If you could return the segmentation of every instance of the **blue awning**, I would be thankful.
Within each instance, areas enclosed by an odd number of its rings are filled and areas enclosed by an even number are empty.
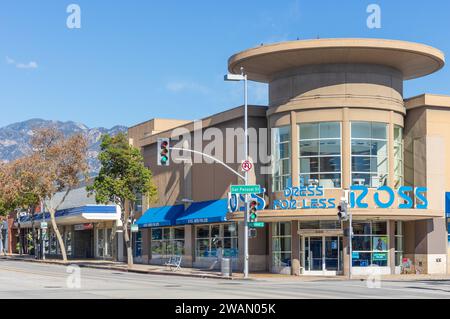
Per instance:
[[[88,215],[89,214],[105,214],[116,215],[117,211],[116,206],[110,205],[86,205],[88,206],[77,207],[61,210],[59,210],[54,214],[57,221],[59,218],[76,216],[84,214]],[[42,213],[37,213],[33,216],[35,221],[40,221],[43,219],[50,220],[50,213],[46,212],[44,217]],[[32,216],[28,215],[27,216],[21,217],[20,220],[21,223],[32,222]]]
[[[446,195],[446,213],[447,217],[449,217],[450,219],[450,192],[448,192],[444,195]]]
[[[226,215],[228,212],[228,199],[221,199],[212,201],[200,202],[191,204],[184,214],[175,221],[177,225],[193,224],[212,223],[218,223],[226,221]]]
[[[175,221],[177,217],[181,216],[184,212],[184,205],[178,205],[176,206],[169,206],[153,208],[148,209],[143,215],[137,222],[139,228],[164,227],[171,226],[175,225]]]

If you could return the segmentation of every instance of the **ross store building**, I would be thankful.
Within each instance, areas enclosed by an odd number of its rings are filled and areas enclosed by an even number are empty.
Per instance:
[[[266,192],[255,196],[267,204],[259,213],[258,221],[265,222],[265,228],[258,229],[256,238],[250,239],[250,270],[299,275],[346,275],[352,260],[352,274],[370,274],[375,270],[384,274],[406,272],[436,274],[446,274],[448,261],[446,209],[446,193],[450,188],[450,97],[426,94],[405,99],[403,95],[404,81],[427,76],[443,68],[445,61],[443,52],[425,45],[401,41],[374,39],[317,39],[265,45],[235,54],[229,61],[229,72],[238,74],[243,66],[250,80],[267,83],[269,90],[269,106],[249,106],[249,127],[261,131],[267,130],[269,136],[258,135],[252,143],[268,151],[272,158],[270,175],[263,173],[266,163],[256,161],[251,182],[264,186]],[[184,129],[192,140],[212,128],[226,136],[227,129],[243,128],[244,107],[237,107],[196,122],[155,119],[129,128],[130,143],[141,149],[147,166],[151,168],[159,193],[158,203],[144,206],[143,215],[138,221],[140,228],[139,239],[142,263],[161,264],[171,255],[182,255],[184,267],[218,268],[218,254],[230,257],[236,270],[243,270],[243,212],[230,208],[229,186],[243,184],[240,179],[218,163],[172,162],[169,167],[157,166],[157,139],[174,137],[174,129]],[[337,206],[345,190],[351,190],[361,202],[352,208],[354,235],[352,242],[353,251],[350,257],[348,223],[337,220]],[[233,151],[238,153],[242,146],[242,136],[235,135]],[[224,141],[224,159],[229,152],[228,141]],[[235,160],[231,167],[239,171],[241,161]],[[211,139],[204,137],[201,147],[205,147]],[[193,149],[199,145],[186,145]]]

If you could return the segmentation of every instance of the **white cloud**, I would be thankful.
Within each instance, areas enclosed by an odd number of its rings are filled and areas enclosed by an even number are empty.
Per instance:
[[[198,92],[204,94],[205,94],[209,93],[209,89],[206,87],[198,83],[190,81],[173,81],[166,84],[166,89],[174,93],[178,93],[184,91],[189,91]]]
[[[9,64],[15,64],[15,60],[10,58],[10,57],[7,56],[6,59],[6,63]]]
[[[16,62],[15,60],[9,57],[6,57],[6,63],[14,66],[19,69],[37,69],[38,67],[38,66],[37,62],[33,61],[31,61],[27,63]]]

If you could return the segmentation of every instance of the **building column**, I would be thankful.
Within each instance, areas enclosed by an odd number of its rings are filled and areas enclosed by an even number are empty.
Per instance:
[[[396,242],[395,233],[395,221],[388,221],[388,232],[389,238],[388,242],[389,244],[389,248],[388,258],[391,274],[395,274],[395,240]]]
[[[192,268],[193,266],[194,261],[195,257],[195,226],[191,225],[185,225],[184,228],[185,237],[183,262],[183,266],[186,267]]]
[[[142,236],[141,240],[142,250],[141,252],[142,256],[142,263],[145,264],[149,264],[149,263],[151,259],[151,229],[149,228],[145,228],[141,230]]]
[[[272,235],[273,237],[273,223],[271,222],[269,223],[268,224],[268,238],[269,242],[268,249],[268,266],[269,272],[273,272],[273,255],[272,257],[273,240]]]
[[[298,221],[294,220],[291,223],[291,241],[292,256],[291,265],[292,269],[291,271],[292,275],[297,276],[301,275],[300,274],[300,245],[299,240],[300,240],[298,232]]]
[[[394,149],[394,127],[393,118],[394,112],[390,111],[389,115],[388,136],[388,186],[392,188],[394,188],[394,173],[395,175],[394,166],[395,162]]]
[[[341,138],[342,142],[342,158],[341,162],[342,168],[342,181],[341,181],[343,189],[349,189],[351,185],[351,169],[350,165],[351,161],[351,143],[350,141],[351,137],[351,133],[349,115],[349,108],[342,108],[343,115],[342,130]]]
[[[244,221],[236,223],[238,224],[238,252],[239,256],[238,261],[238,269],[242,269],[242,273],[244,269],[244,260],[245,256],[244,249],[245,236],[245,232]]]
[[[292,170],[291,174],[292,184],[293,187],[299,187],[299,175],[300,171],[299,164],[299,152],[298,127],[296,117],[296,112],[292,111],[290,114],[291,130],[291,164]]]
[[[350,264],[349,245],[349,237],[347,236],[343,236],[343,242],[342,240],[343,246],[343,272],[344,276],[348,276],[349,274]],[[348,229],[349,224],[348,220],[347,222],[343,222],[343,229]]]

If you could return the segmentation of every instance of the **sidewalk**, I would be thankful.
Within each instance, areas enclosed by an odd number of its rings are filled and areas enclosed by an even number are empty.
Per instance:
[[[218,271],[212,271],[205,269],[186,268],[176,271],[171,271],[168,267],[164,266],[136,264],[130,268],[125,264],[121,262],[117,262],[100,260],[71,260],[66,264],[62,261],[57,259],[37,260],[31,256],[10,255],[6,256],[0,256],[0,260],[8,260],[15,261],[32,262],[44,264],[71,265],[77,265],[83,268],[90,268],[135,273],[159,275],[179,276],[197,278],[203,278],[227,280],[244,280],[242,273],[235,273],[230,277],[225,277]],[[252,273],[250,280],[259,281],[278,281],[289,282],[302,281],[306,282],[321,281],[347,281],[349,277],[343,276],[295,276],[266,273]],[[378,278],[382,281],[450,281],[450,275],[383,275]],[[354,276],[353,281],[363,281],[369,278],[366,276]]]

